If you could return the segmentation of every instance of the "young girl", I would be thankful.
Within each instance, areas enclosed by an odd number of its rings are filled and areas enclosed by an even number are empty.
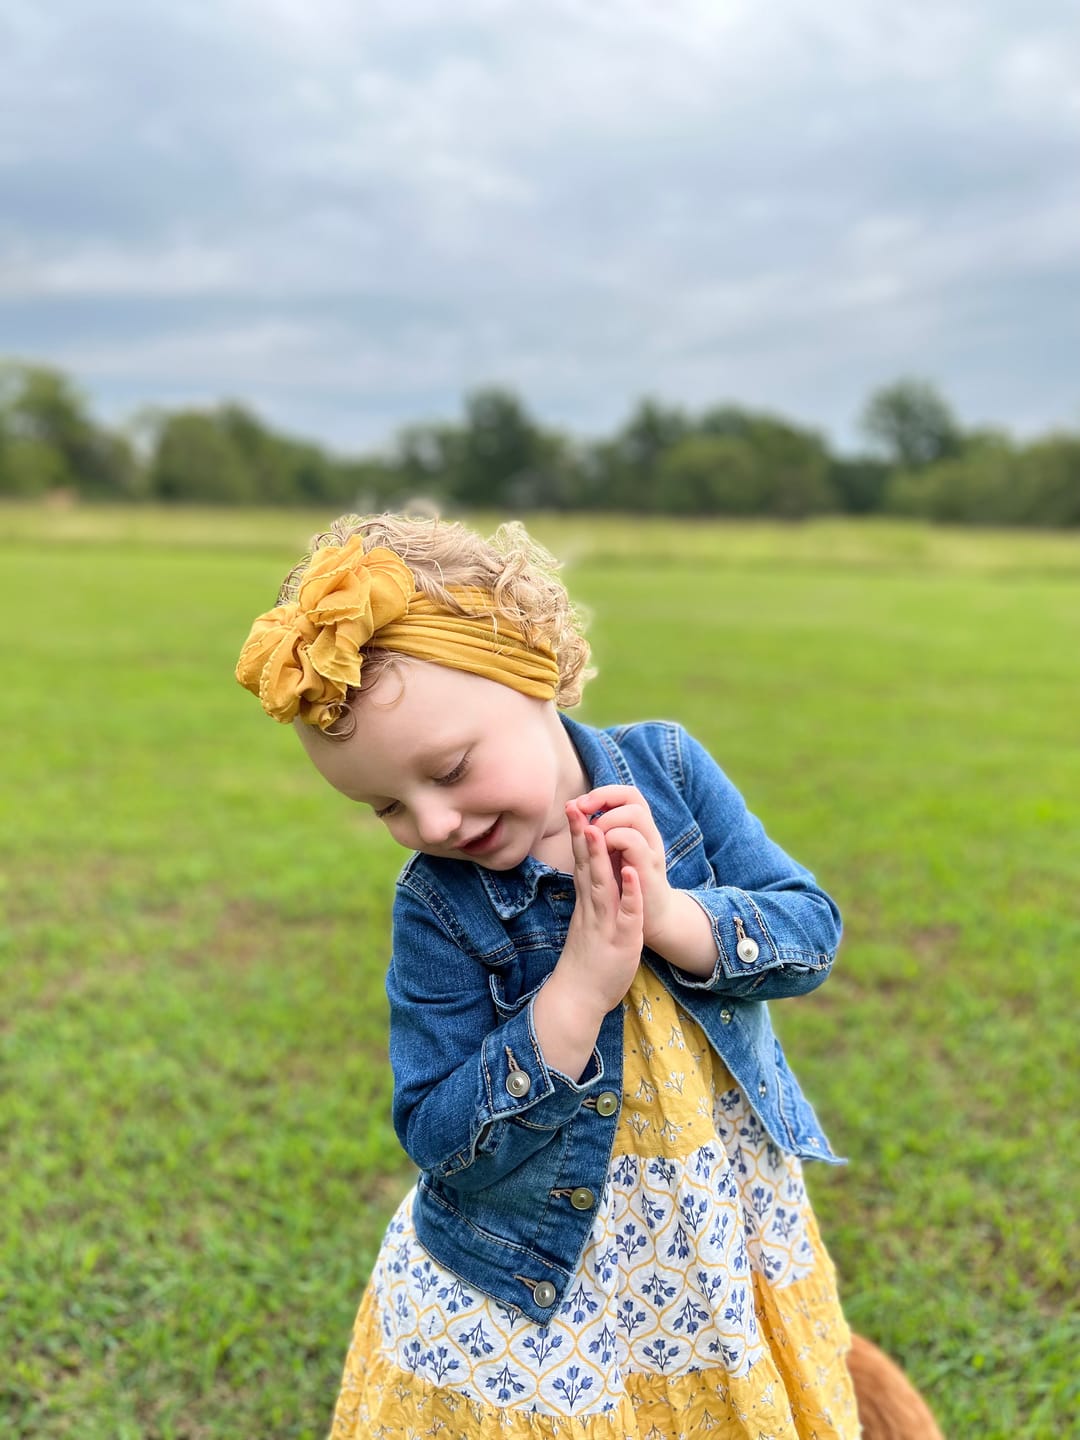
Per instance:
[[[255,621],[236,673],[276,721],[292,722],[312,763],[337,790],[373,811],[410,856],[397,882],[388,984],[395,1129],[421,1175],[390,1223],[357,1318],[334,1419],[333,1440],[435,1436],[448,1440],[666,1440],[694,1436],[819,1440],[859,1434],[845,1356],[850,1339],[802,1180],[802,1159],[836,1160],[773,1035],[766,1000],[808,992],[827,978],[841,930],[837,909],[810,874],[772,842],[709,754],[676,724],[650,722],[596,730],[562,713],[580,700],[589,648],[550,557],[512,525],[487,543],[460,525],[384,516],[339,519],[286,581],[277,607]]]

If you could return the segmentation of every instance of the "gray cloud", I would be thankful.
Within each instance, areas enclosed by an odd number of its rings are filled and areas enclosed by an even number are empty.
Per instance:
[[[493,380],[516,384],[542,416],[586,432],[607,428],[647,391],[697,405],[728,397],[798,416],[849,442],[856,413],[871,387],[908,371],[937,378],[966,419],[1034,430],[1080,418],[1080,202],[1074,186],[1080,140],[1080,22],[1059,5],[833,2],[825,13],[798,0],[763,7],[706,0],[539,0],[528,6],[491,0],[351,5],[333,0],[228,0],[211,9],[55,0],[46,10],[9,0],[0,27],[5,66],[0,79],[0,348],[68,367],[113,420],[140,403],[245,398],[277,423],[350,449],[381,442],[401,421],[455,410],[464,387]]]

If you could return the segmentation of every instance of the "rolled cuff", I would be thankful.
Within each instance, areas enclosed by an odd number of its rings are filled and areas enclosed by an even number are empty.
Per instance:
[[[827,948],[815,949],[807,945],[805,928],[799,927],[798,943],[784,943],[795,937],[786,937],[768,919],[751,893],[734,887],[705,887],[685,891],[708,916],[717,954],[712,971],[706,976],[695,975],[668,964],[668,970],[677,985],[687,990],[718,991],[742,998],[769,999],[804,993],[824,980],[832,967],[835,951]],[[802,906],[806,906],[810,898],[805,894],[799,897]]]
[[[548,1065],[544,1058],[534,1022],[535,996],[526,1007],[485,1038],[481,1054],[482,1079],[485,1105],[484,1123],[526,1116],[530,1126],[553,1130],[574,1116],[585,1098],[603,1078],[604,1068],[599,1050],[594,1047],[583,1076],[576,1082]]]

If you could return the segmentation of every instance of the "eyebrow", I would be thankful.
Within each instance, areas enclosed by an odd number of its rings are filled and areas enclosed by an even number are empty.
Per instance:
[[[463,739],[455,739],[443,743],[439,743],[430,747],[415,757],[422,763],[430,763],[437,759],[444,759],[450,752],[467,747],[467,742]]]

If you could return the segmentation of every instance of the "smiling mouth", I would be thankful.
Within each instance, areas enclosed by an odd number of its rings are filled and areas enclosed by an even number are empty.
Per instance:
[[[486,831],[460,847],[464,853],[476,853],[483,850],[497,838],[496,833],[499,829],[501,819],[500,815]]]

